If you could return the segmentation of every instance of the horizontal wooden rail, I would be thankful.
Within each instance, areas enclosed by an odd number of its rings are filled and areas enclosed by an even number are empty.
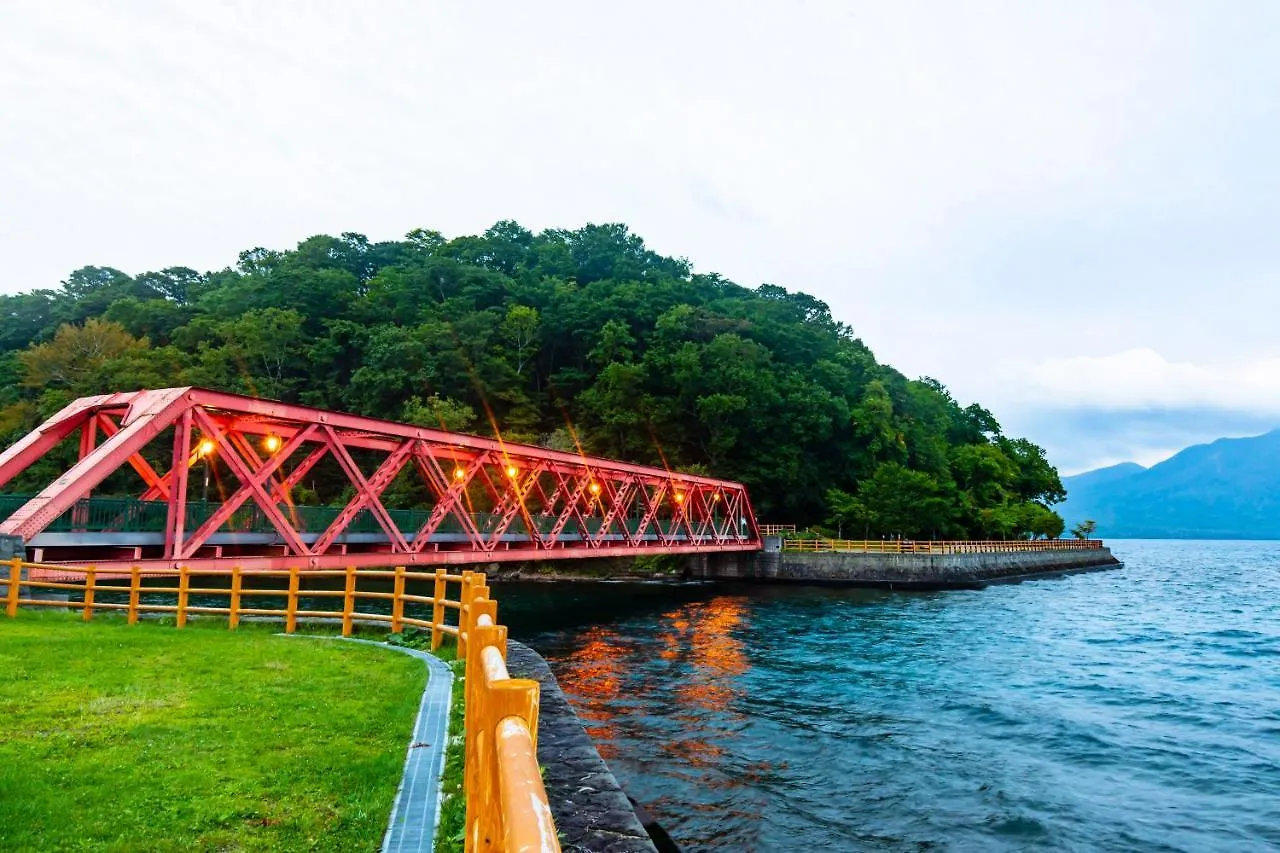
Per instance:
[[[482,572],[417,572],[404,569],[325,571],[300,570],[209,573],[197,577],[226,576],[229,586],[191,585],[187,569],[144,572],[133,566],[126,583],[104,582],[95,567],[76,568],[30,563],[17,558],[0,563],[8,571],[0,584],[7,615],[16,618],[19,607],[77,609],[88,622],[98,610],[124,612],[132,625],[144,614],[172,615],[180,629],[192,615],[226,618],[229,628],[236,629],[242,616],[282,619],[287,633],[296,632],[298,618],[340,620],[343,636],[351,635],[355,623],[387,624],[394,633],[408,626],[431,631],[431,649],[439,648],[445,636],[456,639],[458,657],[466,661],[465,702],[466,762],[464,780],[467,809],[466,850],[559,853],[559,844],[536,757],[539,687],[537,681],[510,678],[505,665],[507,628],[496,624],[496,609]],[[242,604],[245,597],[283,599],[283,608]],[[390,613],[357,609],[361,601],[390,601]],[[304,602],[341,598],[341,609],[310,609]],[[343,589],[317,589],[310,586],[316,579],[343,579]],[[286,580],[286,586],[244,588],[244,580]],[[430,609],[431,619],[404,614],[406,603]],[[408,583],[430,584],[431,596],[406,593]],[[226,606],[190,603],[192,596],[226,599]],[[360,588],[361,581],[392,582],[392,590]],[[41,598],[38,591],[66,592],[66,599]],[[456,623],[446,623],[446,611],[458,613]],[[56,572],[57,581],[30,576]],[[127,597],[127,602],[102,600],[103,596]],[[457,591],[457,599],[448,599],[451,583]]]
[[[934,540],[862,540],[785,538],[781,549],[786,552],[815,553],[839,552],[860,553],[931,554],[993,553],[1095,550],[1103,548],[1103,540],[1059,539],[938,541]]]

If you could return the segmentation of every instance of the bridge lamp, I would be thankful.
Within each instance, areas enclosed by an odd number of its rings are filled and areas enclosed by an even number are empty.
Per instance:
[[[674,499],[677,504],[682,504],[685,499],[685,495],[681,492],[676,492]]]
[[[466,476],[465,470],[460,467],[455,467],[453,474],[454,479],[458,481],[462,481]]]
[[[718,502],[723,498],[720,492],[716,492],[713,496],[713,501]]]
[[[518,474],[518,468],[514,465],[510,465],[506,468],[506,472],[509,477],[514,479]]]
[[[599,495],[601,491],[601,487],[599,483],[593,482],[589,485],[589,489],[592,495]]]
[[[263,446],[267,453],[274,453],[279,450],[281,444],[281,440],[279,436],[272,434],[268,434],[263,441]]]
[[[212,464],[212,457],[216,448],[215,442],[210,438],[205,438],[200,440],[197,446],[197,452],[199,457],[205,461],[204,471],[202,497],[202,502],[207,503],[209,490]]]

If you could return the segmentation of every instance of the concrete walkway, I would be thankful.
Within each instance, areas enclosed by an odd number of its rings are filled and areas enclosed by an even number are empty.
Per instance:
[[[424,690],[407,755],[403,773],[381,849],[385,853],[431,853],[439,819],[441,794],[440,785],[447,743],[453,674],[448,665],[431,654],[418,650],[362,639],[293,634],[289,636],[311,639],[327,639],[361,643],[410,655],[424,661],[429,671],[429,677]]]

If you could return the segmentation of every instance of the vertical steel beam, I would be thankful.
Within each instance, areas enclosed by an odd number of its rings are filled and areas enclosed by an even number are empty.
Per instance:
[[[175,427],[174,433],[171,471],[172,483],[169,489],[168,505],[165,534],[165,557],[171,559],[178,558],[185,533],[186,509],[186,499],[189,469],[192,462],[192,454],[190,445],[192,426],[192,415],[190,410],[185,410]]]

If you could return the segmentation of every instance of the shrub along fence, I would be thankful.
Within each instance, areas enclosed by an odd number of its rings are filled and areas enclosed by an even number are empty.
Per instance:
[[[117,567],[103,578],[93,566],[82,568],[32,563],[17,558],[0,563],[8,572],[0,581],[7,616],[16,617],[23,606],[78,609],[86,622],[101,610],[123,612],[131,625],[143,614],[172,614],[179,629],[193,616],[225,616],[229,628],[236,629],[242,617],[279,618],[288,634],[297,631],[298,620],[331,619],[340,622],[343,636],[350,636],[356,623],[386,624],[393,633],[410,626],[431,631],[431,649],[439,649],[446,636],[455,639],[458,659],[465,660],[465,742],[466,850],[559,852],[560,848],[536,757],[539,686],[535,680],[510,678],[505,665],[507,629],[497,623],[497,603],[491,599],[483,572],[417,572],[398,567],[388,570],[347,569],[343,570],[231,571],[223,577],[227,585],[209,586],[215,574],[192,575],[186,569],[142,572],[135,566],[124,578]],[[430,595],[407,592],[409,588],[432,591]],[[333,600],[338,610],[324,607],[325,600]],[[226,605],[208,603],[223,598]]]

